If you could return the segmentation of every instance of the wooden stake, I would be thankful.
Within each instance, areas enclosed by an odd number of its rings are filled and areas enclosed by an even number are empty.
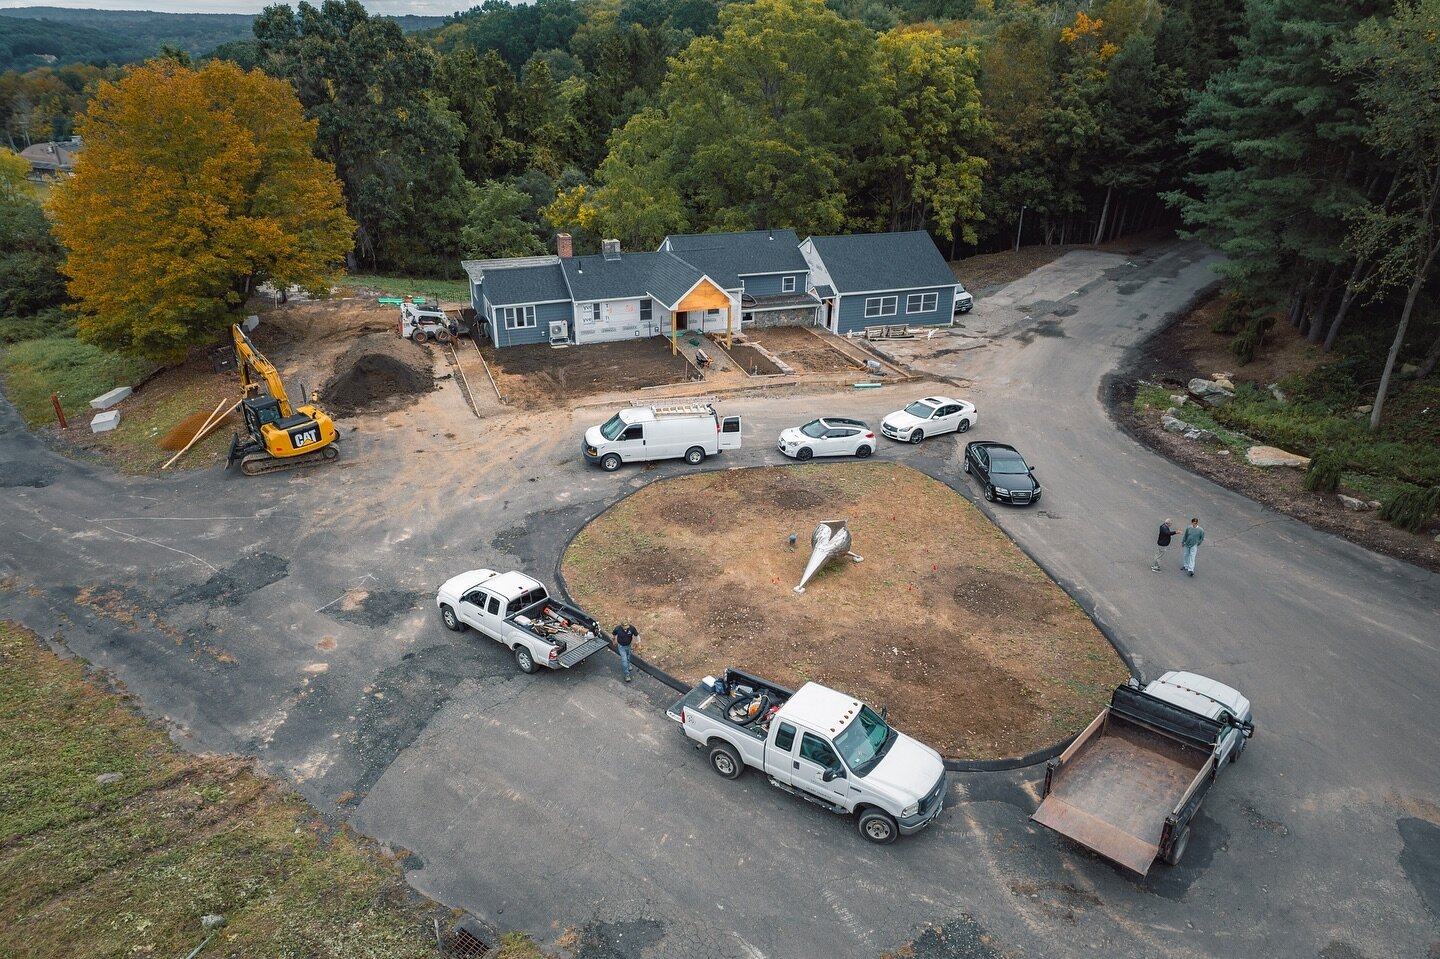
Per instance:
[[[204,437],[240,404],[239,399],[222,414],[221,410],[229,400],[222,400],[215,410],[187,444],[164,464],[161,469],[167,469],[192,447]]]

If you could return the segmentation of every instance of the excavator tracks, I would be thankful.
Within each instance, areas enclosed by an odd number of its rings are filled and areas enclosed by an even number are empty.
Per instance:
[[[240,462],[241,471],[248,476],[253,476],[319,465],[338,459],[339,451],[335,442],[315,452],[281,459],[273,457],[265,453],[253,453],[245,456]]]

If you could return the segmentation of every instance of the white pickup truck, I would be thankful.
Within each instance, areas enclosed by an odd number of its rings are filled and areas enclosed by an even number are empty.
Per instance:
[[[943,806],[947,784],[943,760],[936,751],[889,727],[884,716],[847,695],[810,681],[796,693],[733,667],[718,680],[708,677],[666,711],[698,749],[706,749],[712,769],[727,779],[737,778],[748,765],[766,772],[772,785],[837,813],[855,813],[861,836],[877,845],[893,842],[897,835],[911,835],[933,822]]]
[[[553,669],[573,667],[609,644],[597,622],[581,610],[550,597],[542,584],[517,570],[504,573],[479,568],[452,577],[439,588],[436,600],[444,626],[459,632],[471,627],[510,648],[521,671],[532,674],[541,666]]]

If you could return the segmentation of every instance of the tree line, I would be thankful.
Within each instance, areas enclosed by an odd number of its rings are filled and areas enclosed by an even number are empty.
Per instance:
[[[269,6],[252,24],[253,39],[225,44],[210,58],[286,83],[315,132],[314,155],[332,166],[353,231],[344,255],[352,269],[455,275],[459,258],[538,254],[562,228],[586,251],[613,235],[627,248],[651,248],[667,232],[792,227],[802,234],[926,228],[954,256],[1024,243],[1095,243],[1159,223],[1176,224],[1227,253],[1228,320],[1243,359],[1280,315],[1327,350],[1347,331],[1382,332],[1392,344],[1373,414],[1378,422],[1389,377],[1408,356],[1428,375],[1440,357],[1433,298],[1440,115],[1435,88],[1437,0],[1349,3],[1334,0],[1093,0],[1085,3],[1012,0],[763,0],[719,5],[711,0],[489,0],[430,31],[406,34],[394,20],[370,16],[356,0]],[[107,67],[67,67],[0,76],[0,120],[11,139],[72,122],[89,96],[136,82]],[[183,55],[171,55],[176,70],[197,70]]]

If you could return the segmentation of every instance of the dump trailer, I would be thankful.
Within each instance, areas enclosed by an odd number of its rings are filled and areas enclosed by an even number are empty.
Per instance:
[[[1134,679],[1114,690],[1110,704],[1060,756],[1047,764],[1043,800],[1031,819],[1143,876],[1157,857],[1174,866],[1181,860],[1190,838],[1190,823],[1221,770],[1238,759],[1254,729],[1250,702],[1234,689],[1193,673],[1169,672],[1142,689]]]

